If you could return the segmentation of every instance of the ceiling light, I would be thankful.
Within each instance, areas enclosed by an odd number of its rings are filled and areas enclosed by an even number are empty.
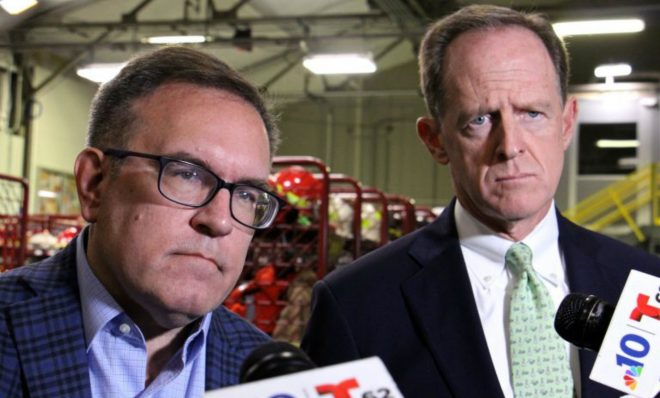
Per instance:
[[[58,193],[52,191],[46,190],[38,190],[37,195],[38,197],[47,198],[56,198],[58,195]]]
[[[631,65],[623,63],[617,64],[605,64],[597,66],[594,70],[594,75],[597,77],[602,78],[610,76],[626,76],[631,74],[632,70]]]
[[[638,140],[628,140],[622,139],[618,140],[614,139],[601,139],[596,141],[596,147],[601,148],[637,148],[640,144]]]
[[[594,75],[599,78],[605,78],[607,83],[614,83],[614,77],[621,76],[627,76],[631,74],[632,70],[631,66],[629,64],[621,63],[619,64],[606,64],[597,66],[594,70]]]
[[[656,97],[644,97],[639,100],[640,104],[646,107],[653,108],[657,106],[658,106],[658,98]]]
[[[614,19],[610,20],[592,20],[580,21],[562,22],[554,23],[553,27],[557,35],[563,37],[567,36],[605,34],[622,33],[633,33],[643,31],[645,27],[644,21],[640,19]]]
[[[146,38],[146,42],[152,44],[183,44],[202,43],[206,41],[206,37],[201,35],[174,35],[170,36],[154,36]]]
[[[302,65],[313,73],[318,75],[329,74],[365,74],[375,72],[377,68],[372,58],[369,54],[318,54],[305,57]]]
[[[79,76],[96,83],[104,83],[110,80],[118,74],[120,70],[124,67],[125,63],[97,63],[93,64],[89,64],[77,69],[77,74]]]
[[[32,7],[38,3],[37,0],[0,0],[0,7],[6,10],[9,14],[14,15],[18,14]]]

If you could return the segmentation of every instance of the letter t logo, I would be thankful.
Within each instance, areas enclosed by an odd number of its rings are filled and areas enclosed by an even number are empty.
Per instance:
[[[315,387],[317,392],[322,395],[327,394],[332,394],[332,398],[351,398],[349,392],[350,389],[359,387],[358,381],[354,378],[353,378],[342,381],[336,385],[330,384],[326,384]]]

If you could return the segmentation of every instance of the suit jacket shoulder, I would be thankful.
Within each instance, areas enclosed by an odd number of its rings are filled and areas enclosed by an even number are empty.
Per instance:
[[[75,268],[75,241],[61,252],[46,260],[10,271],[0,276],[0,375],[0,396],[20,397],[24,394],[31,397],[87,397],[91,396],[84,336]]]
[[[601,298],[613,304],[617,301],[629,273],[633,269],[660,277],[660,257],[648,253],[644,251],[599,233],[593,232],[575,224],[558,214],[559,234],[559,242],[566,264],[566,270],[571,291],[597,295]]]
[[[0,397],[21,397],[24,390],[30,397],[89,397],[91,393],[89,385],[89,374],[76,270],[76,245],[74,241],[61,252],[41,262],[17,268],[0,276],[0,376]],[[238,383],[240,366],[247,355],[257,346],[269,340],[269,337],[246,321],[221,306],[213,312],[207,345],[206,366],[206,389],[213,389]]]
[[[372,356],[380,356],[405,396],[465,397],[472,396],[501,397],[498,380],[490,358],[457,236],[451,204],[435,222],[364,256],[342,269],[332,272],[315,286],[312,304],[312,315],[301,345],[318,365],[327,365]]]
[[[270,337],[265,334],[250,323],[222,306],[213,312],[209,336],[207,340],[206,371],[206,391],[232,385],[238,384],[240,367],[247,356],[258,346],[269,341]]]

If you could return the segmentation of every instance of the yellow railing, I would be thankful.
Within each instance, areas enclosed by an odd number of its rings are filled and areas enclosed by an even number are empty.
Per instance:
[[[651,223],[656,226],[660,226],[660,163],[656,163],[644,167],[631,174],[621,181],[614,183],[584,199],[574,207],[565,212],[568,218],[577,223],[595,231],[600,231],[618,221],[624,220],[639,241],[645,241],[646,237],[633,216],[638,210],[645,206],[651,205]]]

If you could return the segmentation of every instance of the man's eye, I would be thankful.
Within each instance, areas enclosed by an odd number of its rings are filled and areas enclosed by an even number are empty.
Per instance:
[[[196,179],[199,177],[199,173],[196,170],[188,169],[177,170],[176,175],[177,177],[182,178],[188,180]]]
[[[470,125],[479,126],[481,126],[485,124],[489,121],[490,118],[489,115],[481,115],[476,117],[470,121]]]
[[[253,203],[257,202],[257,195],[253,192],[248,191],[244,190],[236,191],[236,195],[242,202]]]
[[[202,179],[202,174],[198,168],[190,166],[191,165],[170,163],[167,169],[167,176],[172,177],[183,180],[190,181],[194,181]]]
[[[185,180],[190,180],[195,179],[199,177],[199,172],[193,168],[180,167],[178,168],[172,169],[173,173],[171,173],[177,177],[182,178]]]
[[[528,111],[527,113],[529,117],[534,119],[535,118],[539,117],[541,115],[540,112],[532,111]]]

